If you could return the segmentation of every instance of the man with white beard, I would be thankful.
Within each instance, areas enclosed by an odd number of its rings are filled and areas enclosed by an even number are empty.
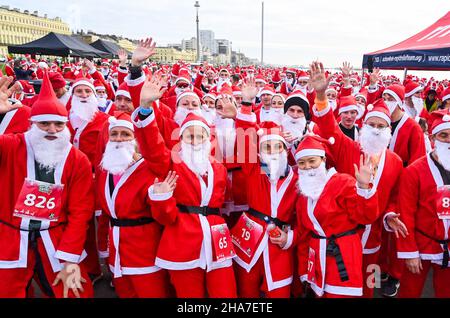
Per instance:
[[[101,82],[101,81],[97,80],[93,83],[94,86],[98,101],[98,107],[101,112],[111,115],[113,114],[113,104],[112,100],[109,100],[105,85]]]
[[[404,108],[406,113],[413,119],[417,117],[425,117],[424,102],[422,98],[423,87],[417,83],[411,81],[405,85],[405,99]]]
[[[259,124],[266,121],[271,121],[274,114],[272,107],[272,98],[275,93],[275,92],[272,86],[268,84],[266,84],[260,91],[258,94],[261,101],[260,105],[255,106],[258,108],[255,112],[256,117],[257,119],[257,123]],[[251,81],[253,80],[248,80]],[[255,83],[256,85],[256,80]],[[281,123],[276,123],[279,124]]]
[[[215,93],[210,91],[210,92],[205,94],[202,99],[201,111],[203,116],[207,121],[210,126],[214,126],[214,122],[216,118],[216,108],[215,104],[216,104],[217,97]]]
[[[272,122],[264,122],[263,126],[258,132],[259,137],[256,143],[257,120],[256,116],[252,111],[252,102],[259,91],[252,80],[248,80],[243,85],[242,90],[243,102],[240,110],[236,118],[236,128],[239,134],[237,138],[242,141],[238,144],[238,159],[248,183],[247,197],[249,209],[242,215],[232,229],[232,235],[236,248],[236,272],[239,297],[259,298],[262,291],[268,297],[277,297],[286,298],[290,297],[290,287],[293,279],[292,248],[294,236],[291,227],[293,221],[296,198],[296,184],[297,176],[293,169],[288,165],[287,143],[281,134],[281,129]],[[245,139],[244,145],[239,144]],[[239,153],[242,148],[246,150]]]
[[[45,72],[39,98],[32,107],[30,120],[32,125],[27,133],[0,135],[0,178],[3,198],[0,203],[0,297],[25,298],[32,279],[37,280],[44,294],[50,297],[93,297],[93,289],[86,273],[83,260],[87,257],[83,249],[88,225],[94,210],[94,201],[91,166],[86,156],[70,144],[70,132],[66,126],[67,118],[67,110],[57,99],[52,89],[47,72]],[[18,108],[9,102],[7,88],[11,79],[5,77],[0,79],[0,113]]]
[[[373,104],[367,106],[368,111],[364,120],[364,124],[360,132],[359,143],[348,138],[341,130],[327,102],[325,91],[328,85],[322,63],[314,62],[311,66],[311,84],[317,92],[316,102],[313,108],[316,123],[319,128],[321,136],[325,138],[334,138],[335,142],[329,148],[337,171],[341,173],[347,173],[354,176],[355,172],[354,165],[359,166],[361,155],[370,156],[370,161],[374,169],[373,188],[377,189],[380,213],[380,218],[366,228],[362,236],[364,270],[363,271],[366,278],[371,274],[367,272],[367,267],[371,264],[379,264],[382,227],[383,222],[395,231],[396,236],[400,235],[406,235],[406,227],[398,220],[397,206],[398,182],[403,169],[401,160],[398,155],[387,149],[391,137],[390,126],[391,120],[389,111],[383,100],[379,99]],[[364,296],[370,298],[373,294],[373,285],[364,284]]]
[[[155,265],[155,257],[161,235],[162,227],[159,223],[169,222],[163,217],[161,218],[151,210],[148,190],[153,183],[158,181],[151,172],[151,165],[139,155],[134,134],[134,128],[129,115],[124,112],[115,112],[114,117],[110,117],[108,126],[109,138],[101,163],[101,168],[96,177],[98,199],[103,210],[108,216],[112,226],[109,231],[108,249],[109,253],[108,263],[112,274],[116,293],[121,298],[146,298],[155,297],[159,298],[168,297],[168,279],[167,272]],[[171,180],[176,181],[175,175]]]
[[[297,205],[297,219],[298,243],[297,249],[300,280],[313,290],[317,296],[328,298],[355,297],[362,296],[364,282],[361,271],[363,260],[361,239],[357,232],[362,225],[373,223],[378,217],[378,190],[376,186],[371,188],[370,184],[374,172],[368,155],[360,158],[359,168],[354,167],[355,178],[345,173],[337,173],[334,168],[327,170],[325,164],[326,160],[327,146],[333,143],[332,139],[328,141],[316,136],[307,135],[300,144],[295,157],[298,167],[298,187],[300,194]],[[319,98],[322,92],[318,91]]]
[[[72,134],[72,141],[73,145],[87,155],[93,166],[95,165],[95,157],[98,137],[105,123],[108,119],[109,115],[100,111],[98,107],[99,103],[95,91],[94,85],[87,78],[79,78],[72,84],[71,89],[72,95],[71,95],[69,118],[70,123],[69,128]]]
[[[290,158],[294,156],[298,145],[307,130],[307,126],[313,127],[310,123],[310,110],[309,103],[305,95],[299,91],[293,91],[287,98],[284,103],[284,116],[283,114],[281,125],[283,129],[283,135],[288,143],[288,147],[292,156]],[[291,158],[289,163],[294,164],[294,163]]]
[[[398,252],[398,257],[405,260],[406,268],[401,278],[401,285],[399,297],[410,298],[419,298],[430,270],[433,269],[433,287],[436,298],[450,298],[449,237],[450,212],[449,208],[450,198],[450,113],[448,109],[437,111],[432,113],[431,137],[434,142],[434,151],[419,159],[412,165],[406,168],[400,182],[399,199],[400,217],[405,223],[411,235],[405,237],[401,237],[397,240]]]
[[[378,78],[378,72],[373,72],[370,77],[370,82],[371,84],[368,89],[368,104],[373,103],[373,101],[379,98],[383,98],[390,112],[392,123],[391,122],[392,132],[392,138],[389,145],[389,149],[399,155],[403,162],[404,168],[411,164],[417,159],[425,155],[425,144],[423,131],[415,120],[411,118],[403,111],[405,95],[405,89],[403,85],[397,84],[393,84],[382,90],[377,86]]]
[[[236,284],[231,259],[234,255],[228,229],[224,220],[219,214],[219,210],[224,203],[226,182],[226,168],[211,156],[210,128],[204,118],[191,113],[186,116],[176,132],[178,136],[179,147],[168,150],[159,131],[156,121],[156,111],[152,106],[162,96],[161,83],[156,80],[146,79],[141,92],[141,105],[132,115],[132,120],[135,125],[138,144],[144,158],[155,166],[151,171],[158,175],[165,175],[174,170],[178,176],[177,187],[160,198],[152,197],[154,193],[151,189],[149,193],[158,211],[172,221],[164,227],[155,262],[156,266],[167,269],[177,296],[181,298],[190,297],[202,298],[207,297],[236,297]],[[224,115],[230,111],[225,108]],[[193,98],[185,101],[191,103]],[[197,96],[195,102],[200,103]]]

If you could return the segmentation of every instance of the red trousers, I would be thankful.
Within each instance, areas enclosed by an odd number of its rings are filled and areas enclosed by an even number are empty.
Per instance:
[[[96,276],[102,274],[101,270],[98,253],[97,248],[96,232],[95,225],[95,216],[93,216],[89,223],[85,245],[85,249],[88,255],[84,262],[86,269],[88,273]]]
[[[373,298],[375,285],[376,283],[380,283],[378,280],[380,279],[379,274],[381,274],[379,268],[379,259],[380,253],[379,251],[373,254],[364,254],[363,257],[363,298]]]
[[[432,264],[431,261],[426,261],[422,260],[423,270],[418,274],[412,274],[406,267],[405,269],[400,282],[399,298],[417,298],[421,297],[422,292],[428,273],[431,268],[433,269],[433,286],[436,298],[450,298],[450,268],[441,269],[440,265]]]
[[[224,268],[216,269],[209,272],[200,268],[185,270],[169,270],[170,279],[175,289],[177,298],[203,298],[207,297],[214,298],[236,298],[236,283],[233,268],[232,266]]]
[[[268,291],[267,284],[265,277],[265,272],[263,260],[262,255],[250,271],[249,273],[242,267],[235,263],[235,270],[237,281],[238,290],[238,294],[239,298],[261,298],[261,292],[263,292],[267,298],[290,298],[291,285],[284,286],[270,291]]]
[[[0,298],[27,298],[27,289],[30,285],[33,278],[37,279],[39,275],[35,272],[36,258],[35,252],[29,247],[28,252],[27,268],[4,269],[0,269]],[[39,237],[38,242],[38,249],[42,262],[43,274],[48,284],[56,298],[63,298],[63,283],[60,281],[56,286],[52,286],[57,274],[53,272],[51,265],[46,255],[41,239]],[[82,284],[84,292],[79,291],[81,298],[92,298],[94,295],[93,287],[88,277],[84,264],[80,264],[81,275],[87,282]],[[69,298],[75,298],[73,292],[69,288]],[[42,287],[42,283],[38,284]]]
[[[383,231],[382,234],[382,244],[380,252],[380,259],[381,271],[384,273],[388,273],[390,276],[400,280],[405,267],[404,266],[404,260],[397,258],[396,238],[394,233]]]
[[[166,270],[160,270],[160,271],[153,273],[141,275],[126,275],[119,278],[114,278],[115,291],[120,298],[166,298],[170,296],[169,289],[169,277]]]

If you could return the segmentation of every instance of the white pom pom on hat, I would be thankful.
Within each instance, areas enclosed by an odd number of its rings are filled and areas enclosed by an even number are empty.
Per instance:
[[[335,138],[334,137],[330,137],[328,140],[331,145],[334,145],[335,141]]]
[[[449,122],[450,120],[450,115],[444,115],[442,119],[444,122]]]
[[[374,107],[373,104],[369,104],[367,107],[368,112],[369,111],[372,111]]]

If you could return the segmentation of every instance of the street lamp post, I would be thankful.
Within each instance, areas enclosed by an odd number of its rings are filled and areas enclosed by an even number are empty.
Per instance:
[[[200,60],[200,47],[199,30],[199,14],[198,16],[199,8],[200,8],[199,1],[196,1],[194,6],[196,9],[196,18],[197,42],[197,61],[199,64]]]

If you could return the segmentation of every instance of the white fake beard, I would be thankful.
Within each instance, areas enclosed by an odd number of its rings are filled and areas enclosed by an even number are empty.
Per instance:
[[[175,92],[177,96],[178,96],[184,92],[186,89],[187,91],[187,88],[183,88],[175,87]]]
[[[417,113],[415,114],[419,117],[424,107],[423,100],[420,98],[413,96],[412,99],[413,106]]]
[[[398,104],[397,101],[386,101],[385,103],[387,106],[391,115],[392,115],[392,114],[395,110],[396,109]]]
[[[133,157],[136,151],[136,142],[134,139],[129,141],[117,142],[108,141],[103,156],[101,163],[102,168],[110,173],[114,175],[123,174],[126,170],[134,161]]]
[[[283,116],[283,108],[271,108],[268,114],[264,116],[261,116],[261,122],[270,121],[276,123],[277,125],[281,125],[282,124]]]
[[[322,162],[319,167],[315,169],[304,170],[298,169],[299,177],[297,183],[298,190],[305,196],[313,200],[317,200],[320,196],[327,182],[327,172],[325,162]]]
[[[84,99],[78,97],[73,94],[72,99],[71,118],[73,114],[74,115],[82,120],[87,122],[91,121],[95,114],[98,110],[98,100],[94,94],[91,94],[88,98]]]
[[[437,140],[435,140],[435,150],[438,157],[440,163],[441,163],[445,170],[450,171],[450,143],[444,143]]]
[[[296,119],[293,118],[287,114],[285,114],[282,120],[282,124],[283,130],[289,132],[294,138],[298,138],[299,139],[303,137],[303,133],[305,129],[306,125],[306,119],[305,117],[301,117]]]
[[[193,113],[198,116],[204,117],[201,110],[199,109],[192,110],[188,110],[187,108],[180,106],[179,107],[178,106],[174,115],[174,120],[180,127],[184,121],[189,113]]]
[[[360,89],[360,88],[359,86],[356,86],[352,87],[352,94],[355,95],[359,93]]]
[[[53,170],[56,166],[58,164],[63,161],[65,154],[64,150],[70,145],[70,139],[71,135],[69,130],[66,126],[63,131],[53,134],[48,133],[42,130],[35,124],[33,124],[27,134],[29,138],[31,146],[33,150],[35,159],[41,167],[49,170]],[[49,140],[43,137],[46,136],[55,136],[58,138],[54,140]]]
[[[68,101],[70,98],[69,94],[67,91],[64,95],[57,99],[65,106],[66,106]]]
[[[386,150],[389,145],[391,138],[391,129],[388,127],[384,129],[380,130],[372,127],[368,125],[363,125],[360,132],[360,139],[359,141],[362,149],[366,154],[371,155],[377,155],[381,154],[385,150]]]
[[[359,110],[357,112],[356,120],[358,120],[362,118],[365,112],[365,106],[360,104],[355,105],[357,106]]]
[[[222,157],[226,158],[234,154],[235,145],[236,137],[236,133],[234,121],[233,119],[225,118],[221,118],[219,115],[215,120],[215,128],[218,145],[222,154]]]
[[[287,153],[286,151],[283,151],[279,154],[270,154],[260,153],[260,158],[263,163],[267,164],[267,166],[269,170],[270,176],[269,176],[271,181],[277,181],[286,172],[287,164],[288,164]]]
[[[189,169],[197,175],[203,176],[207,173],[210,162],[209,159],[211,148],[211,141],[207,140],[202,144],[194,146],[181,141],[181,150],[180,155],[183,162],[187,165]]]
[[[216,109],[214,108],[210,108],[206,105],[202,105],[201,110],[202,115],[205,120],[207,121],[208,125],[212,126],[216,118]]]
[[[102,97],[98,98],[98,107],[99,107],[103,108],[107,106],[107,99],[105,97]]]

